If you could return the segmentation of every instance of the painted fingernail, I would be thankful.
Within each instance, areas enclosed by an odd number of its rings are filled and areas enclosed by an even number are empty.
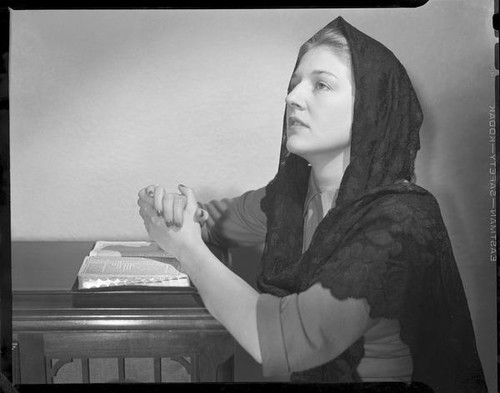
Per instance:
[[[179,186],[183,187],[187,187],[183,184],[179,184]]]
[[[157,216],[161,216],[162,215],[162,211],[160,210],[156,210]]]
[[[167,221],[166,224],[166,226],[170,228],[172,226],[172,222],[171,221]]]
[[[148,194],[151,198],[152,197],[154,196],[154,192],[153,191],[149,191]]]

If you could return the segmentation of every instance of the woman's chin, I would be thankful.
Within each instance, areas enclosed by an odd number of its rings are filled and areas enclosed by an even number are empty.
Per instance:
[[[307,147],[304,143],[300,143],[304,141],[296,140],[299,138],[290,137],[287,141],[286,147],[289,152],[304,158],[309,154],[311,149]]]
[[[300,152],[301,150],[297,147],[295,143],[290,143],[290,141],[287,141],[286,147],[289,152],[300,156]]]
[[[304,151],[305,146],[304,145],[296,135],[292,135],[294,136],[288,137],[286,146],[288,150],[292,153],[296,154],[300,154],[300,152]]]

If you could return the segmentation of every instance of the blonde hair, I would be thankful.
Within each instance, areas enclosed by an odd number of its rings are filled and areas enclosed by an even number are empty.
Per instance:
[[[342,57],[346,61],[348,66],[351,67],[351,52],[346,38],[338,28],[325,27],[319,31],[306,42],[302,45],[299,51],[299,61],[305,53],[314,48],[321,46],[325,46],[331,49],[336,54]]]

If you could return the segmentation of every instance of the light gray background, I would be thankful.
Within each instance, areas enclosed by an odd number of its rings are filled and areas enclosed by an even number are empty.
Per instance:
[[[470,304],[480,353],[491,392],[496,392],[496,264],[490,261],[489,190],[490,143],[488,134],[489,106],[494,106],[494,34],[491,23],[493,1],[433,0],[419,9],[338,10],[334,9],[274,10],[225,10],[15,11],[11,12],[10,92],[12,208],[12,240],[55,240],[146,239],[136,204],[137,190],[153,182],[174,190],[179,182],[195,188],[201,200],[235,196],[266,184],[276,174],[286,89],[300,44],[338,15],[391,49],[406,67],[422,103],[425,119],[421,132],[422,147],[417,164],[418,183],[436,195],[450,234]],[[253,284],[258,268],[259,249],[234,250],[236,271]],[[263,380],[258,366],[239,348],[237,355],[236,380]]]

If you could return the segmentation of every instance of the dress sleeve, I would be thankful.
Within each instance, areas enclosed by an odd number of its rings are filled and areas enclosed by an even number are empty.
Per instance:
[[[361,337],[378,321],[369,318],[369,306],[365,299],[352,299],[338,300],[332,296],[329,290],[324,288],[318,283],[303,292],[286,296],[281,298],[268,294],[260,294],[257,305],[257,321],[259,342],[261,351],[264,376],[284,375],[294,372],[306,370],[323,364],[339,355]]]
[[[203,227],[202,234],[205,241],[218,246],[227,247],[243,247],[259,245],[264,242],[267,230],[267,221],[265,213],[261,210],[260,203],[265,194],[265,187],[255,190],[249,191],[240,196],[231,199],[213,200],[207,203],[201,205],[209,214],[209,218]]]

